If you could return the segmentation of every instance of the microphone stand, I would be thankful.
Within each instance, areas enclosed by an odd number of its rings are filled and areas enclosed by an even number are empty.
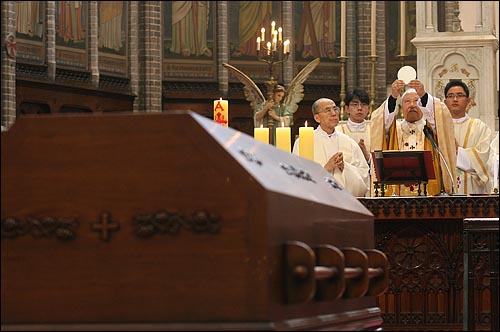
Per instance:
[[[433,135],[432,130],[426,125],[423,130],[426,137],[430,140],[431,144],[436,152],[437,152],[444,164],[446,168],[451,181],[452,186],[451,191],[452,189],[452,195],[456,194],[454,189],[455,185],[453,177],[448,165],[445,159],[435,141]],[[441,183],[440,187],[441,193],[435,196],[450,196],[445,192],[444,187],[444,182],[443,178],[442,169],[440,162],[438,161],[440,176]]]

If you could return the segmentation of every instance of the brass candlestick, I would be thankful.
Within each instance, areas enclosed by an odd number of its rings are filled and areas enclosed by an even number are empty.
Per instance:
[[[398,55],[397,58],[398,56],[401,62],[401,67],[405,66],[405,58],[408,56],[406,55]]]
[[[341,65],[341,69],[340,73],[341,77],[341,81],[340,100],[340,119],[338,120],[344,120],[345,104],[345,99],[346,95],[345,88],[345,64],[348,58],[344,56],[338,56]]]
[[[369,119],[371,119],[371,115],[374,110],[375,106],[375,65],[377,61],[378,57],[377,55],[372,55],[370,56],[371,68],[371,75],[370,96],[370,112],[368,118]]]

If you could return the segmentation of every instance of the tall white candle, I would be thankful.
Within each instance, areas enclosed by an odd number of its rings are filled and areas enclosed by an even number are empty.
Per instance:
[[[340,43],[341,45],[340,56],[345,57],[346,51],[346,44],[345,46],[346,40],[346,1],[341,1],[341,38]]]
[[[214,117],[214,121],[219,123],[224,126],[228,127],[228,100],[223,100],[221,96],[220,100],[214,100],[213,103]]]
[[[304,127],[299,127],[299,155],[304,158],[311,160],[314,160],[314,127],[307,127],[307,120]]]
[[[260,128],[254,128],[254,137],[255,139],[265,143],[268,144],[269,144],[269,128],[265,128],[261,126]]]
[[[276,147],[286,151],[290,153],[291,151],[291,132],[290,127],[277,127],[276,130]]]
[[[371,56],[376,56],[376,1],[371,1]]]
[[[400,35],[400,45],[401,49],[400,50],[400,54],[401,56],[405,56],[406,46],[406,5],[405,1],[400,1],[400,18],[401,22]]]
[[[285,39],[284,46],[284,54],[285,54],[289,53],[289,46],[290,42],[288,38],[286,41]]]

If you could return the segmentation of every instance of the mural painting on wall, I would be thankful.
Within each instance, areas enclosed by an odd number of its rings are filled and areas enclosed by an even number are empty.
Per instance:
[[[115,75],[126,76],[128,67],[127,62],[127,23],[127,1],[98,1],[98,39],[99,61],[99,70],[104,73]]]
[[[340,21],[336,18],[341,16],[336,9],[338,4],[333,1],[301,1],[296,4],[295,16],[296,22],[300,22],[296,27],[295,36],[296,34],[296,59],[301,60],[311,60],[318,57],[322,59],[322,63],[326,60],[336,60],[339,54],[340,45],[337,41],[341,35],[337,36],[337,31],[340,31],[340,26],[336,23]]]
[[[162,1],[163,11],[163,79],[185,80],[200,79],[204,81],[214,81],[217,79],[215,54],[215,24],[216,10],[214,1]]]
[[[269,74],[268,65],[258,61],[257,54],[257,38],[261,36],[261,29],[266,28],[266,36],[270,37],[271,25],[272,20],[276,23],[276,27],[282,26],[281,11],[281,3],[276,1],[230,1],[228,4],[229,26],[229,51],[230,53],[229,62],[235,65],[256,82],[263,82],[269,79]],[[279,83],[281,80],[281,72],[276,65],[274,75]],[[237,82],[237,79],[230,72],[230,81]],[[285,31],[284,35],[287,35]]]
[[[86,49],[87,45],[86,39],[87,33],[88,5],[87,1],[57,1],[55,15],[56,43],[56,59],[58,66],[82,68],[87,70],[87,53]]]
[[[44,50],[43,46],[44,32],[44,24],[45,2],[41,1],[16,1],[16,28],[17,60],[21,62],[25,62],[44,63]]]
[[[295,44],[295,72],[299,72],[307,63],[316,58],[320,58],[321,62],[318,66],[318,70],[312,72],[308,82],[321,82],[330,81],[339,82],[340,78],[340,69],[338,57],[340,54],[340,1],[293,1],[293,11],[294,21],[296,21],[294,34],[296,37]]]
[[[388,84],[392,83],[397,76],[397,72],[402,66],[402,62],[399,56],[401,53],[400,32],[401,30],[400,1],[390,1],[385,4],[387,4],[386,27],[396,27],[398,28],[387,29],[387,43],[386,47],[387,65],[387,74],[386,79]],[[406,9],[405,32],[406,30],[405,55],[404,60],[406,65],[416,67],[416,58],[417,52],[416,47],[410,42],[416,35],[416,1],[406,1],[405,11]]]

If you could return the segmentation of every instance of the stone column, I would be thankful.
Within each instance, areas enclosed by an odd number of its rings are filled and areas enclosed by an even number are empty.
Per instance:
[[[98,40],[98,5],[97,1],[89,1],[89,25],[87,35],[89,45],[88,49],[89,59],[89,66],[91,78],[91,82],[92,86],[97,87],[99,86],[99,79]]]
[[[140,66],[139,63],[139,8],[138,1],[130,1],[128,4],[129,30],[128,39],[129,52],[128,56],[129,58],[128,64],[129,68],[128,69],[130,77],[130,91],[137,96],[134,100],[133,111],[136,112],[140,110],[139,101],[140,88],[139,83],[140,78],[139,71]]]
[[[3,1],[1,5],[2,9],[1,26],[1,51],[2,73],[1,87],[2,103],[2,110],[1,125],[8,128],[15,122],[16,116],[16,58],[14,53],[11,57],[7,52],[7,44],[9,36],[14,38],[13,41],[16,41],[16,8],[15,10],[16,2],[12,1]]]
[[[139,42],[139,61],[140,66],[139,71],[140,83],[139,96],[139,111],[150,112],[162,112],[162,100],[161,53],[161,12],[162,10],[161,1],[141,1],[139,4],[139,33],[142,37]]]
[[[292,20],[293,14],[292,1],[282,1],[282,17],[283,21],[281,25],[283,29],[283,41],[290,38],[291,45],[295,45],[293,38],[293,29]],[[287,87],[291,81],[294,77],[293,66],[295,53],[292,49],[288,61],[283,63],[283,82]]]
[[[216,1],[217,11],[217,55],[218,63],[219,91],[226,97],[228,93],[229,85],[228,79],[229,75],[228,70],[222,66],[222,63],[229,63],[229,43],[228,20],[229,22],[228,13],[228,1]]]
[[[56,44],[55,40],[56,36],[55,23],[55,8],[56,4],[55,1],[46,1],[46,14],[45,18],[46,26],[46,46],[45,50],[47,66],[47,76],[49,80],[54,81],[56,76],[56,63],[55,50]]]

